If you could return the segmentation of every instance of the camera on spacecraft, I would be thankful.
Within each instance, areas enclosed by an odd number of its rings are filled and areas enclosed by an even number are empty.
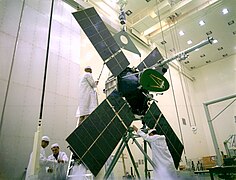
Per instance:
[[[125,23],[126,25],[126,16],[124,11],[122,9],[119,15],[120,24],[124,25]]]

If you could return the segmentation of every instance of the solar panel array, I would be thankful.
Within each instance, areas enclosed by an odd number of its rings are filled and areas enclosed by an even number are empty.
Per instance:
[[[149,128],[153,129],[154,128],[156,129],[158,134],[161,135],[165,135],[166,139],[167,145],[174,161],[176,169],[178,168],[180,160],[181,160],[182,153],[184,148],[182,143],[181,142],[178,138],[166,119],[165,118],[162,113],[158,107],[155,102],[153,103],[152,103],[144,117],[143,120]]]
[[[140,71],[144,69],[152,66],[158,63],[158,62],[163,60],[163,58],[158,49],[156,48],[140,63],[137,67],[139,71]]]
[[[84,10],[72,13],[75,18],[89,39],[103,60],[114,76],[116,76],[120,74],[129,64],[129,62],[114,39],[106,26],[94,8],[93,7]]]
[[[83,121],[68,137],[66,140],[69,144],[73,152],[78,156],[79,160],[83,162],[95,176],[97,175],[125,133],[132,122],[134,118],[134,116],[126,102],[119,96],[114,96],[112,92],[96,109],[96,110],[91,113],[88,118]]]

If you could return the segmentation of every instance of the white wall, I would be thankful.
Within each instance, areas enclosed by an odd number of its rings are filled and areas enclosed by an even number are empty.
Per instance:
[[[6,94],[7,96],[3,118],[1,122],[2,126],[1,130],[0,141],[1,152],[0,175],[0,179],[20,179],[28,163],[29,156],[32,150],[34,132],[36,131],[39,117],[43,77],[46,54],[48,29],[51,1],[27,0],[23,9],[23,13],[20,26],[19,24],[23,1],[8,0],[0,1],[0,39],[1,43],[0,50],[1,57],[0,66],[0,81],[1,87],[0,94],[1,116],[3,113],[3,107]],[[51,143],[58,142],[63,150],[69,153],[65,139],[72,131],[76,124],[75,112],[78,104],[78,84],[80,76],[80,31],[76,22],[71,14],[74,10],[61,1],[55,1],[54,8],[48,65],[46,89],[42,121],[43,123],[43,134],[47,134],[51,139]],[[12,73],[9,80],[11,65],[12,63]],[[8,81],[10,89],[6,92]],[[17,39],[17,30],[19,28],[19,36]],[[17,44],[14,54],[14,46],[16,42]],[[48,147],[47,154],[51,153]]]
[[[220,99],[228,96],[236,94],[236,56],[234,55],[206,66],[193,71],[193,75],[196,79],[194,86],[194,90],[196,98],[196,104],[194,108],[197,114],[198,112],[201,118],[204,125],[204,132],[206,136],[207,143],[209,151],[209,154],[213,155],[215,154],[209,129],[205,114],[202,103],[208,102],[214,100]],[[227,139],[231,135],[236,133],[236,125],[234,116],[236,112],[236,102],[232,103],[235,98],[231,99],[210,105],[209,106],[209,111],[212,119],[216,116],[230,104],[232,104],[224,111],[213,121],[213,125],[216,135],[220,151],[225,151],[223,145],[223,141]]]

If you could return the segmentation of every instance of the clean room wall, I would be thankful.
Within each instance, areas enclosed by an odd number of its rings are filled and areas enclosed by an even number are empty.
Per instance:
[[[1,102],[0,100],[2,120],[1,121],[1,128],[0,143],[1,151],[0,156],[2,160],[0,164],[0,179],[21,179],[27,166],[33,143],[33,137],[38,125],[45,62],[47,45],[50,9],[51,5],[51,1],[32,0],[26,1],[4,0],[0,2],[0,51],[1,57],[0,66]],[[47,134],[51,138],[51,143],[58,142],[62,150],[67,152],[70,156],[65,139],[72,131],[76,124],[75,114],[78,102],[78,84],[80,77],[80,67],[79,63],[80,47],[80,29],[71,14],[74,10],[62,1],[55,1],[54,6],[48,62],[47,79],[42,121],[43,127],[43,134]],[[47,154],[51,153],[48,147]],[[7,92],[7,85],[9,82],[9,87]],[[3,115],[3,106],[5,107]],[[4,103],[6,97],[6,105]],[[19,34],[17,33],[19,28]]]
[[[213,146],[212,139],[206,117],[205,112],[203,108],[203,103],[205,103],[214,100],[222,99],[227,96],[236,95],[236,68],[236,56],[233,55],[216,62],[210,64],[201,68],[195,70],[191,73],[196,78],[193,88],[194,88],[196,105],[194,107],[195,112],[199,114],[201,119],[204,126],[204,132],[206,136],[207,144],[209,151],[209,155],[215,155],[215,150]],[[223,141],[227,140],[231,135],[236,133],[236,129],[235,118],[236,109],[235,98],[223,101],[208,106],[210,114],[212,119],[216,117],[213,121],[213,125],[219,146],[219,150],[225,153],[225,149],[223,145]],[[219,114],[222,110],[223,112]]]

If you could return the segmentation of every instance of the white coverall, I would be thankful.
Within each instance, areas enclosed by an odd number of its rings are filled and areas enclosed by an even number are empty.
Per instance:
[[[86,176],[87,168],[82,164],[84,163],[79,164],[79,166],[76,162],[75,165],[72,167],[70,175],[73,175],[69,178],[67,179],[70,180],[83,180],[87,179]]]
[[[46,166],[50,165],[52,163],[48,161],[47,160],[45,152],[45,150],[42,146],[40,150],[39,169],[38,176],[34,177],[30,177],[29,174],[29,170],[32,165],[32,154],[31,152],[30,158],[27,169],[26,173],[25,180],[30,180],[35,179],[42,180],[47,179],[48,173],[46,173]]]
[[[137,134],[140,135],[145,140],[150,143],[151,148],[152,152],[152,159],[156,167],[155,166],[153,172],[154,176],[154,180],[175,180],[178,178],[177,177],[175,169],[174,162],[170,153],[168,147],[166,143],[166,140],[164,135],[156,135],[150,136],[142,131],[138,129]]]
[[[97,95],[95,90],[93,89],[97,86],[93,78],[91,73],[87,72],[86,71],[80,83],[79,103],[79,105],[76,113],[76,117],[87,115],[91,114],[94,109],[98,106]]]
[[[58,163],[58,162],[54,156],[53,155],[53,154],[49,156],[47,160],[52,162],[52,164],[48,167],[53,170],[51,173],[47,173],[50,174],[50,178],[48,179],[53,180],[64,180],[66,179],[66,175],[68,163],[68,158],[65,152],[61,152],[60,150],[58,157],[56,158],[64,161],[64,163]]]

